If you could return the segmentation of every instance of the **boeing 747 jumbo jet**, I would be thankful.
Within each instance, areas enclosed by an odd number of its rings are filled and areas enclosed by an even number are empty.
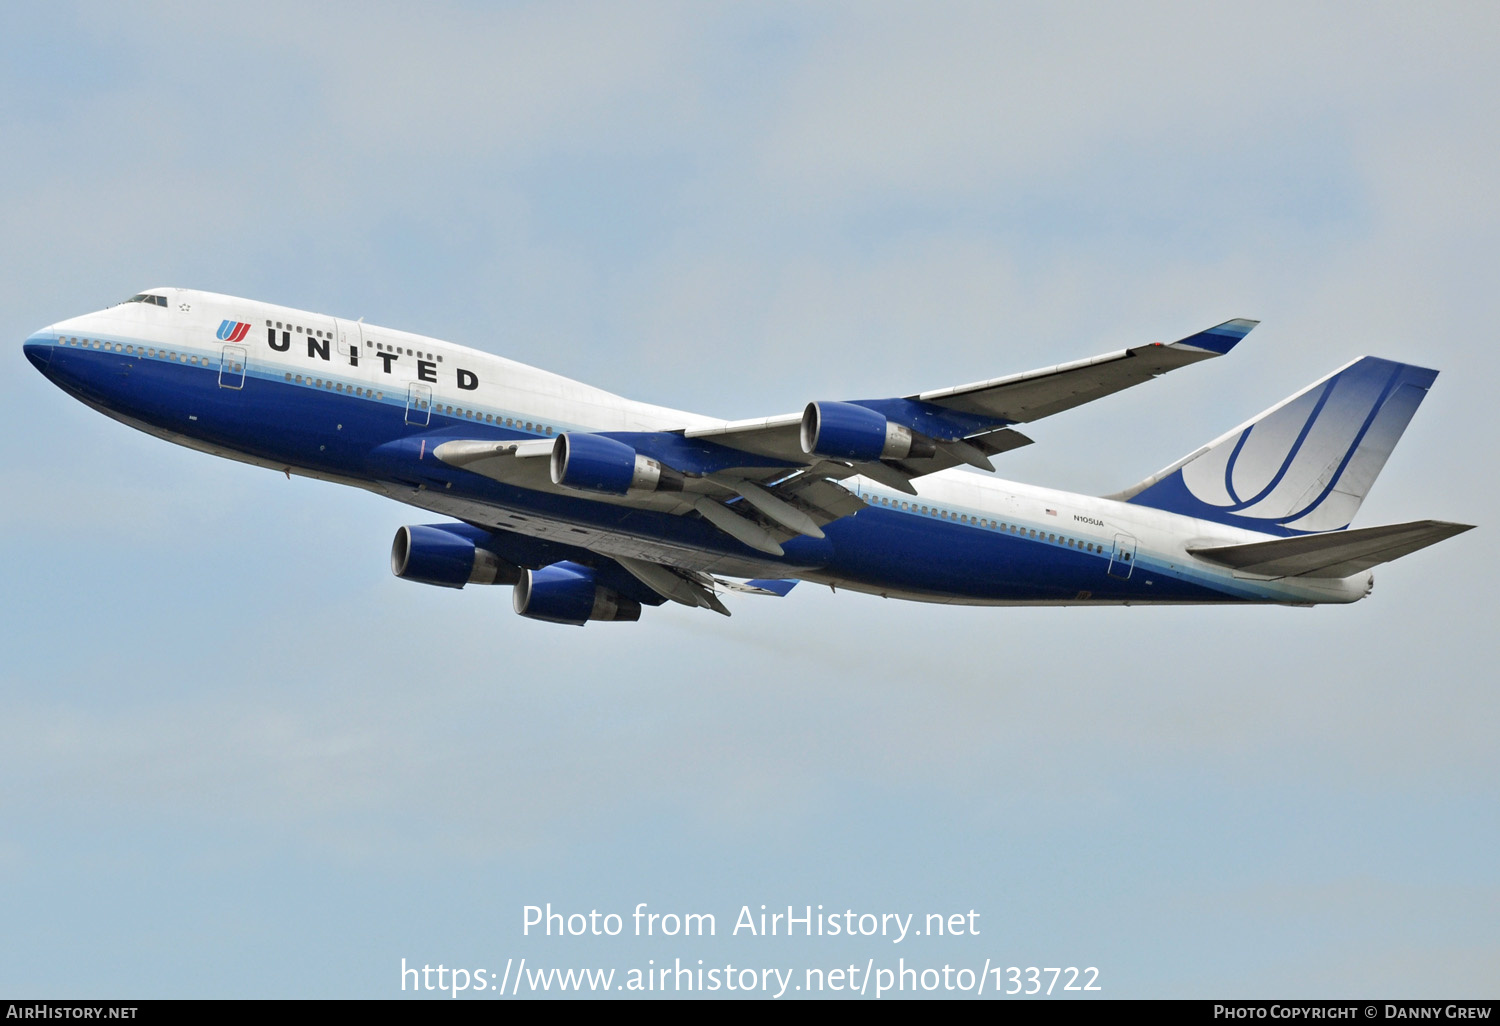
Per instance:
[[[974,605],[1353,602],[1370,593],[1373,567],[1470,528],[1438,521],[1346,529],[1437,372],[1372,356],[1355,360],[1133,487],[1101,498],[997,480],[959,468],[993,471],[992,458],[1032,441],[1016,428],[1197,362],[1227,354],[1258,322],[1235,319],[1169,344],[1155,343],[1031,372],[889,398],[811,402],[800,413],[730,422],[631,401],[564,377],[455,344],[353,321],[204,292],[165,288],[44,328],[23,345],[28,359],[58,387],[111,418],[178,444],[270,469],[353,485],[453,519],[398,529],[390,558],[395,576],[432,585],[505,584],[520,615],[561,624],[638,619],[643,607],[670,601],[729,614],[721,596],[731,592],[783,595],[800,579],[892,598]]]

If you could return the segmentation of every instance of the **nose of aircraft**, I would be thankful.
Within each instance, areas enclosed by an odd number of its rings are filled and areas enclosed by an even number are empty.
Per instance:
[[[28,338],[23,346],[23,351],[32,364],[45,374],[51,361],[55,336],[45,333],[37,333]]]

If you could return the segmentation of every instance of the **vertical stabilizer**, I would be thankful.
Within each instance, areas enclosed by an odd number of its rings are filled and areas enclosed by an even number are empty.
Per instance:
[[[1347,527],[1436,376],[1437,371],[1366,356],[1338,370],[1115,498],[1142,505],[1263,532],[1291,535],[1339,530]]]

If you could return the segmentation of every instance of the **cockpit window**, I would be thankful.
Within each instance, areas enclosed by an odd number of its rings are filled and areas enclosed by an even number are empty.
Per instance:
[[[145,294],[137,294],[126,300],[125,303],[133,303],[138,302],[152,304],[165,308],[167,305],[166,297],[157,295]]]

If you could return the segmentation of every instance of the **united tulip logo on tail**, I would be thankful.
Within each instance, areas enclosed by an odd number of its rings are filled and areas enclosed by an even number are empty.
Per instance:
[[[218,328],[217,336],[221,341],[236,343],[244,339],[251,325],[247,322],[224,320]]]

